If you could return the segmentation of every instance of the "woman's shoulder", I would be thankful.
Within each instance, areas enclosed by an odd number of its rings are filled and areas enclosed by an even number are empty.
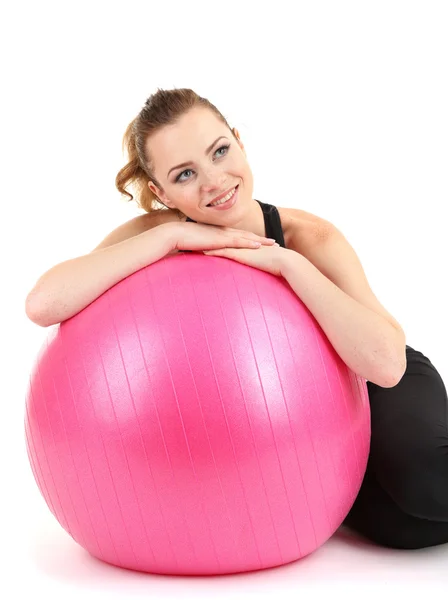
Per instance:
[[[320,216],[301,209],[286,207],[277,207],[280,217],[284,234],[286,247],[293,249],[303,255],[309,247],[320,240],[325,239],[332,227],[332,223]]]
[[[161,209],[149,213],[145,213],[132,218],[119,226],[109,233],[91,252],[102,249],[143,233],[160,225],[172,221],[179,221],[176,211]]]
[[[184,215],[175,210],[166,208],[162,209],[159,209],[144,213],[126,222],[141,233],[147,230],[169,222],[178,222],[185,219]]]

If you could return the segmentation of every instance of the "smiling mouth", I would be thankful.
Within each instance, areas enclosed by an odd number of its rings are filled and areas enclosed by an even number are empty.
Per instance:
[[[227,202],[231,199],[236,192],[239,186],[239,184],[233,188],[229,193],[233,193],[232,194],[226,201]],[[212,202],[208,204],[205,206],[209,207],[214,203]],[[220,202],[220,204],[224,204],[226,202]]]

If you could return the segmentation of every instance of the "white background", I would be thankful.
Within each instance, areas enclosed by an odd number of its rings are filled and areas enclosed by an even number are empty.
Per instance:
[[[305,209],[336,223],[357,251],[375,294],[405,329],[408,344],[426,354],[448,382],[446,263],[446,206],[448,194],[448,4],[443,1],[349,1],[191,2],[25,2],[17,0],[1,7],[1,248],[1,347],[2,415],[0,420],[1,466],[1,579],[6,598],[22,598],[38,592],[48,598],[98,598],[261,597],[297,598],[323,595],[331,583],[347,595],[394,595],[400,590],[442,586],[448,582],[448,545],[415,552],[390,551],[338,535],[308,559],[268,571],[216,579],[161,577],[122,571],[96,561],[77,546],[53,518],[40,495],[28,465],[23,434],[25,390],[38,349],[48,332],[29,321],[24,312],[25,297],[40,275],[56,263],[89,252],[111,229],[139,213],[135,204],[120,198],[113,181],[123,162],[121,139],[126,127],[156,88],[189,87],[212,101],[241,133],[255,178],[254,197],[268,203]]]

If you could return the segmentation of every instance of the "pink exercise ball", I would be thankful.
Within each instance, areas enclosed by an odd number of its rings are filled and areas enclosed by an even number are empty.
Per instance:
[[[72,538],[92,555],[115,566],[151,573],[187,575],[214,575],[260,570],[296,561],[321,547],[342,524],[360,489],[367,462],[370,440],[370,414],[366,382],[345,365],[314,318],[284,279],[222,257],[183,253],[160,260],[117,283],[74,317],[52,328],[33,366],[26,402],[25,431],[29,460],[37,484],[51,512]]]

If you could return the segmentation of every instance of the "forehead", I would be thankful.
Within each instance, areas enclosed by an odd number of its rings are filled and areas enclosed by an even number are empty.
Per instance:
[[[163,127],[148,140],[147,144],[151,154],[159,162],[165,162],[168,158],[174,165],[178,157],[180,161],[192,158],[184,155],[189,149],[203,151],[203,146],[206,147],[219,135],[228,135],[228,130],[224,123],[210,110],[205,108],[194,108],[184,115],[174,125],[167,125]]]

